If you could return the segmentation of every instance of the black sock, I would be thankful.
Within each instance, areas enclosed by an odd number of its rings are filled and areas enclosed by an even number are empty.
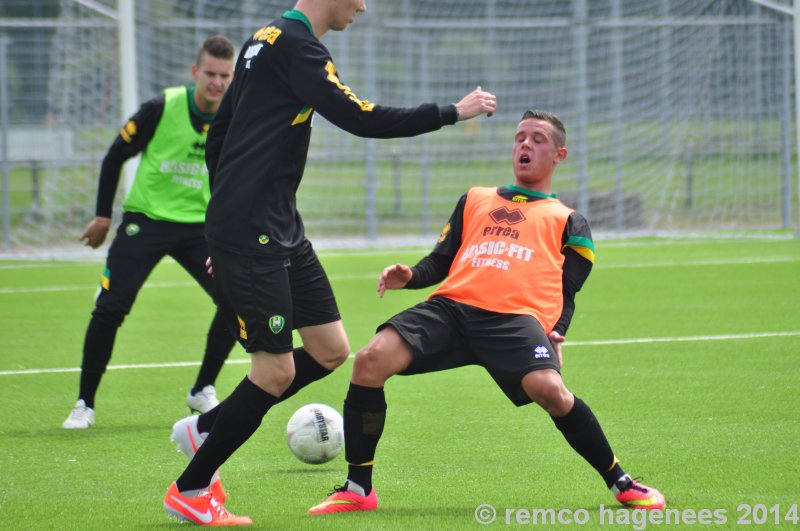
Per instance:
[[[193,395],[208,385],[214,385],[219,374],[227,358],[235,343],[235,338],[228,330],[225,324],[225,320],[221,314],[223,313],[218,310],[215,315],[212,321],[208,332],[205,353],[195,384],[191,391]]]
[[[257,429],[268,410],[280,400],[260,388],[245,377],[227,399],[218,407],[219,411],[209,434],[177,482],[178,490],[182,492],[203,489],[209,486],[213,474]]]
[[[557,427],[562,433],[571,447],[589,463],[603,478],[609,487],[624,473],[618,463],[598,421],[589,407],[579,397],[574,397],[574,405],[568,414],[562,417],[551,417]]]
[[[79,399],[83,399],[87,407],[94,408],[95,396],[103,374],[110,360],[117,332],[118,326],[105,324],[100,320],[93,317],[88,325],[84,342],[79,389]]]
[[[84,400],[85,406],[94,409],[95,396],[101,380],[103,373],[91,372],[82,369],[80,376],[79,385],[79,394],[78,398]]]
[[[295,377],[289,387],[281,396],[279,400],[281,402],[292,396],[305,386],[330,374],[332,371],[323,367],[311,357],[303,347],[294,349],[293,354],[295,366]],[[225,401],[223,400],[220,405],[205,413],[200,415],[198,419],[197,430],[202,433],[210,431],[216,418],[220,408]]]
[[[284,401],[294,395],[300,390],[311,383],[331,374],[332,370],[326,368],[321,365],[312,357],[308,353],[303,347],[298,347],[293,350],[293,356],[295,368],[295,376],[292,382],[285,392],[280,396],[280,401]]]
[[[218,405],[205,413],[198,415],[197,430],[201,433],[209,433],[221,409],[227,400],[227,397]]]
[[[375,452],[382,433],[385,421],[387,407],[383,388],[373,388],[361,386],[351,383],[344,404],[345,453],[348,464],[348,479],[364,488],[366,496],[372,491],[372,471]]]

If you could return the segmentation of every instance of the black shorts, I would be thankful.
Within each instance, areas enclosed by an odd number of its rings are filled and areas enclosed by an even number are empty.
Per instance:
[[[119,326],[129,312],[143,284],[160,261],[166,256],[171,256],[188,272],[209,295],[215,298],[213,281],[206,271],[205,262],[208,256],[208,249],[204,235],[203,223],[190,224],[153,220],[140,213],[125,212],[109,249],[101,282],[102,288],[97,298],[94,316],[104,321]]]
[[[226,315],[231,316],[230,327],[249,354],[262,350],[276,355],[292,351],[292,330],[308,326],[327,324],[341,319],[334,295],[329,280],[310,243],[306,241],[295,253],[288,257],[264,257],[235,254],[210,245],[210,253],[219,303]]]
[[[413,360],[409,367],[399,374],[406,375],[434,372],[470,365],[479,365],[485,368],[508,398],[518,407],[532,402],[521,386],[522,378],[530,372],[542,369],[553,369],[560,372],[557,355],[540,323],[531,316],[498,313],[459,303],[443,297],[435,297],[397,314],[379,327],[392,326],[409,345],[413,354]]]

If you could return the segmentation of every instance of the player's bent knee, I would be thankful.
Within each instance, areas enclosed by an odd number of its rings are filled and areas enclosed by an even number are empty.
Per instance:
[[[294,373],[292,370],[291,373],[287,372],[286,373],[274,374],[267,376],[260,374],[250,373],[249,377],[252,382],[263,390],[277,397],[281,396],[289,387],[294,378]]]
[[[366,347],[356,355],[353,370],[353,381],[363,385],[376,386],[380,386],[394,373],[390,366],[388,358],[389,353],[371,344]]]
[[[523,379],[523,388],[530,398],[548,412],[549,414],[559,416],[567,414],[572,406],[573,400],[572,395],[566,388],[557,372],[546,370],[544,371],[535,371],[526,375]]]
[[[361,385],[374,386],[382,386],[387,379],[407,368],[412,360],[412,355],[409,347],[392,328],[385,328],[378,333],[369,344],[356,355],[353,371],[353,382]]]
[[[92,321],[97,325],[101,325],[107,328],[119,328],[125,320],[129,310],[104,306],[96,306],[92,313]]]
[[[290,358],[290,354],[279,355],[271,354],[264,352],[259,352],[251,355],[251,366],[248,377],[253,383],[265,391],[276,396],[281,396],[294,380],[295,374],[294,366],[290,359],[287,362],[287,358]]]
[[[348,358],[350,354],[350,347],[348,342],[344,340],[344,343],[330,349],[318,360],[318,363],[329,370],[333,370],[343,364]]]
[[[350,354],[350,346],[341,320],[331,323],[300,328],[299,332],[305,349],[318,363],[331,371],[346,361]]]

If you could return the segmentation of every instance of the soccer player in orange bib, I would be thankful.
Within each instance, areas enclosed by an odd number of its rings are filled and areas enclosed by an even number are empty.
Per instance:
[[[396,315],[381,325],[370,343],[356,355],[349,391],[344,402],[345,450],[349,466],[346,484],[307,512],[317,514],[377,509],[378,499],[372,484],[373,463],[387,413],[384,384],[392,376],[434,372],[469,365],[482,365],[516,407],[535,402],[548,413],[571,447],[598,472],[619,503],[636,509],[663,509],[666,501],[660,492],[635,481],[622,469],[590,407],[566,388],[561,376],[562,345],[574,311],[574,299],[590,273],[595,257],[590,228],[584,217],[561,203],[551,191],[552,173],[567,156],[565,125],[552,112],[526,111],[516,129],[512,154],[515,183],[505,187],[473,187],[460,199],[432,252],[413,267],[397,264],[386,267],[379,280],[378,291],[382,298],[386,290],[424,288],[445,280],[429,299]]]

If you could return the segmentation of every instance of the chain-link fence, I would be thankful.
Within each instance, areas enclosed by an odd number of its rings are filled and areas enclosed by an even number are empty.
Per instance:
[[[354,237],[374,243],[401,242],[408,236],[431,237],[446,220],[458,197],[471,185],[511,184],[510,149],[514,127],[525,108],[554,110],[567,123],[570,157],[557,171],[553,185],[562,200],[586,213],[594,227],[622,233],[670,230],[713,233],[723,230],[781,229],[797,226],[796,158],[792,19],[789,1],[738,0],[373,0],[347,32],[331,32],[324,37],[344,81],[361,97],[379,104],[409,106],[425,101],[452,102],[478,84],[498,95],[498,114],[409,140],[378,141],[354,138],[317,117],[306,175],[299,192],[300,210],[312,239]],[[125,117],[121,100],[119,22],[117,0],[4,0],[0,5],[0,161],[3,171],[3,247],[15,249],[75,242],[84,224],[93,216],[99,163]],[[292,1],[230,0],[137,0],[134,4],[137,100],[153,98],[166,86],[188,83],[198,44],[211,33],[223,33],[237,44],[271,19],[294,6]]]

